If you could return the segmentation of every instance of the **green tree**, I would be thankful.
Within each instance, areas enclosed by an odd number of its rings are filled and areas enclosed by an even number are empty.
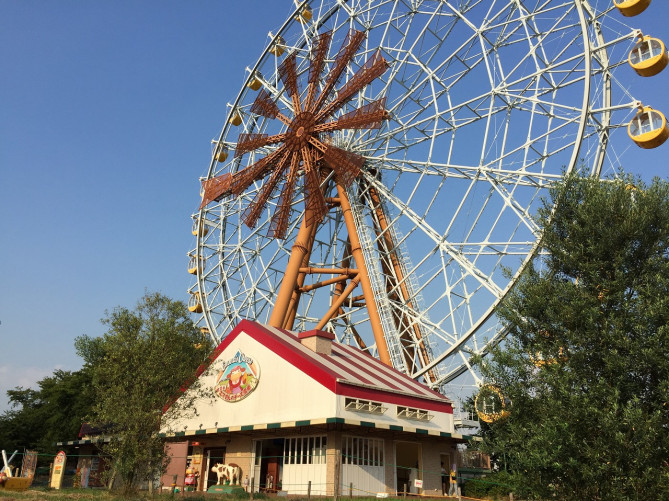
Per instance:
[[[75,343],[78,352],[92,372],[95,396],[91,422],[105,429],[112,441],[103,446],[103,452],[109,456],[112,476],[119,478],[124,492],[132,491],[141,482],[155,478],[166,465],[163,442],[158,436],[163,407],[174,398],[187,380],[193,376],[198,366],[206,360],[211,345],[198,348],[202,340],[199,330],[194,327],[184,303],[172,300],[158,293],[147,293],[138,303],[134,311],[120,306],[108,313],[102,322],[109,328],[102,338],[78,337]],[[196,392],[191,400],[180,399],[177,406],[173,406],[169,412],[190,412]],[[192,387],[197,388],[196,380]]]
[[[480,366],[485,379],[498,387],[511,402],[509,416],[491,424],[483,434],[482,448],[502,460],[501,466],[513,474],[519,495],[538,498],[620,500],[669,499],[669,184],[656,179],[649,186],[628,177],[616,180],[601,180],[571,176],[551,192],[552,203],[546,203],[538,216],[545,230],[542,242],[543,257],[528,268],[500,312],[510,327],[510,336]]]
[[[92,396],[90,372],[85,369],[73,372],[58,370],[52,375],[37,382],[38,389],[25,389],[20,387],[7,391],[11,408],[0,417],[0,445],[7,450],[35,449],[42,453],[56,453],[55,442],[71,440],[77,436],[85,416],[90,412]]]

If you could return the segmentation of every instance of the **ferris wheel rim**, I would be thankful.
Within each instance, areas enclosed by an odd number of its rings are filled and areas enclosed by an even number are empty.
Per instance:
[[[419,377],[462,348],[467,341],[495,312],[499,304],[508,293],[522,272],[536,254],[540,239],[536,239],[531,249],[520,268],[509,282],[503,292],[473,326],[445,351],[436,357],[432,363],[413,373],[412,377]],[[579,122],[577,139],[573,141],[571,160],[565,172],[572,172],[578,161],[579,151],[583,140],[589,109],[591,91],[590,86],[591,77],[590,57],[586,55],[585,60],[588,67],[585,76],[583,91],[583,106]],[[247,76],[235,101],[231,108],[229,115],[237,108],[244,96],[248,91],[247,85],[267,57],[270,48],[269,44],[264,50]],[[585,0],[575,2],[575,7],[578,11],[581,23],[581,35],[586,42],[590,40],[588,36],[588,23],[583,11],[583,4],[589,3]],[[297,6],[278,32],[275,38],[284,33],[291,24],[296,22],[293,17],[309,2],[305,0]],[[205,302],[204,319],[213,335],[217,330],[215,322],[211,317],[211,310]],[[198,272],[197,287],[203,300],[207,301],[206,287]],[[227,119],[216,144],[222,144],[230,129],[231,125]],[[202,257],[200,253],[204,246],[200,241],[205,236],[197,235],[196,254],[198,258]],[[211,177],[215,171],[216,165],[216,159],[212,158],[207,177]],[[205,210],[198,211],[198,218],[202,218]],[[335,5],[329,15],[341,7]],[[590,52],[589,43],[585,43],[586,51]],[[460,369],[467,370],[466,364],[461,364]],[[601,162],[596,171],[597,175],[601,169]],[[497,340],[493,338],[487,346]],[[304,37],[303,46],[308,42]],[[503,333],[499,332],[497,337]]]

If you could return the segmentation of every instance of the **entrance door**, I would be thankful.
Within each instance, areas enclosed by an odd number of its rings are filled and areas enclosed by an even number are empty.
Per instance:
[[[274,439],[259,440],[255,442],[255,451],[253,475],[254,490],[274,492],[278,489],[282,481],[282,477],[284,444],[284,438]]]
[[[396,483],[396,489],[399,494],[405,492],[417,494],[422,493],[422,489],[415,486],[415,481],[423,479],[422,470],[422,458],[421,447],[419,443],[407,442],[395,442]]]
[[[206,467],[205,474],[204,490],[207,491],[212,486],[217,484],[218,478],[217,474],[211,471],[214,466],[218,463],[224,463],[226,448],[210,448],[205,450],[204,454],[206,459],[205,462]]]
[[[451,454],[447,453],[440,454],[441,470],[441,484],[442,494],[444,495],[448,493],[449,487],[449,474],[452,463],[451,462]]]

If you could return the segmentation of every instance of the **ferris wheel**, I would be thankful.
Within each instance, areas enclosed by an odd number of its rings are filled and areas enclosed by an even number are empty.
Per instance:
[[[640,137],[644,118],[652,121],[653,134],[667,125],[650,117],[654,110],[637,102],[617,82],[618,70],[629,73],[628,54],[645,36],[625,25],[615,3],[590,0],[443,0],[316,0],[298,3],[248,73],[213,147],[210,168],[202,180],[201,205],[193,218],[196,243],[188,270],[196,276],[188,309],[200,315],[199,326],[218,343],[244,318],[286,330],[331,330],[340,342],[353,344],[409,375],[439,389],[470,369],[471,356],[483,353],[506,333],[494,312],[537,251],[541,230],[533,217],[548,189],[573,170],[596,176],[605,168],[606,150],[629,121],[636,123],[633,133]]]

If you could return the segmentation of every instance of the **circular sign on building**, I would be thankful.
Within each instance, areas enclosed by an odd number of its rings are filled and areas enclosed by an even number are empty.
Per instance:
[[[252,357],[247,356],[239,350],[234,357],[228,360],[223,360],[218,367],[219,370],[214,388],[215,393],[224,400],[230,402],[236,402],[243,399],[247,396],[257,387],[259,380],[259,366]]]

